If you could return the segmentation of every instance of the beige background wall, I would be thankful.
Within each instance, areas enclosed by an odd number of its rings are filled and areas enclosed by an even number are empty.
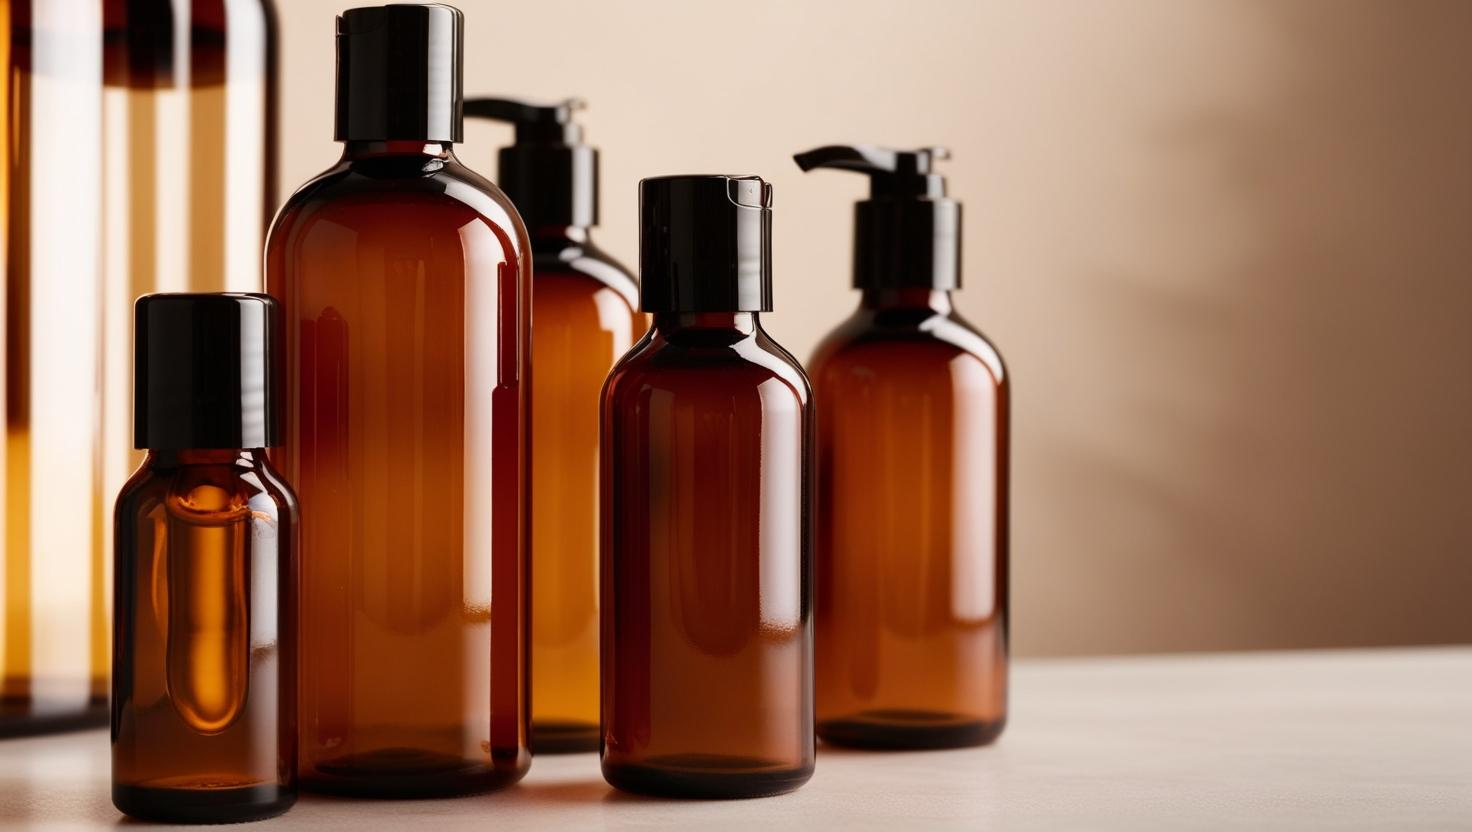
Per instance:
[[[467,91],[589,99],[588,138],[604,150],[602,244],[628,262],[635,258],[635,183],[641,176],[685,172],[761,173],[775,183],[776,337],[801,357],[855,302],[848,288],[851,203],[864,189],[859,177],[799,174],[789,154],[835,140],[952,147],[951,192],[966,203],[964,312],[1001,346],[1015,377],[1014,644],[1021,654],[1047,654],[1469,641],[1472,637],[1472,94],[1472,2],[1110,0],[1106,2],[615,2],[460,0],[467,17]],[[283,193],[331,162],[332,17],[344,0],[278,0],[283,34]],[[461,156],[489,175],[510,129],[476,123]]]

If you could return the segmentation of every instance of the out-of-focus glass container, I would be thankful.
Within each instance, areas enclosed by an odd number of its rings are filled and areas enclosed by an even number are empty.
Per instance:
[[[100,518],[107,506],[100,488],[97,396],[101,356],[98,295],[101,259],[102,7],[85,0],[16,0],[0,3],[0,41],[6,78],[0,88],[5,133],[3,177],[5,181],[3,324],[5,441],[0,450],[0,531],[5,545],[0,575],[0,735],[29,732],[105,717],[107,654],[106,587]]]
[[[6,443],[0,462],[4,483],[3,510],[4,566],[0,573],[0,734],[71,722],[89,710],[101,716],[108,675],[110,498],[142,460],[129,441],[132,376],[128,358],[132,302],[148,291],[259,290],[265,225],[274,206],[274,12],[265,0],[0,0],[0,40],[6,77],[1,95],[5,123],[4,340]]]

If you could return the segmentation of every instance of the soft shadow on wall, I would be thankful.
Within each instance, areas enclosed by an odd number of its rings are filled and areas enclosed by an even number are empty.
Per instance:
[[[1020,602],[1020,625],[1046,628],[1046,645],[1073,652],[1369,645],[1472,640],[1464,598],[1472,579],[1472,439],[1472,340],[1465,321],[1472,308],[1472,109],[1457,80],[1472,76],[1464,34],[1472,30],[1472,8],[1464,4],[1263,3],[1243,7],[1243,20],[1206,38],[1238,40],[1225,55],[1178,28],[1197,61],[1224,61],[1214,77],[1207,65],[1159,67],[1156,90],[1175,90],[1170,105],[1131,128],[1147,158],[1111,202],[1091,205],[1095,259],[1066,277],[1076,295],[1055,307],[1054,325],[1073,360],[1051,367],[1055,411],[1040,416],[1049,435],[1037,436],[1029,494],[1047,505],[1026,527],[1033,552],[1071,552],[1018,579],[1037,582]],[[1183,73],[1200,87],[1181,89]]]
[[[851,177],[802,176],[789,153],[836,140],[953,147],[949,184],[966,206],[966,283],[960,307],[1002,347],[1014,376],[1014,645],[1020,655],[1472,641],[1461,595],[1472,582],[1472,341],[1464,322],[1472,297],[1472,102],[1463,89],[1472,72],[1472,5],[1453,1],[1182,4],[1167,0],[947,2],[915,8],[880,1],[590,4],[569,0],[520,5],[466,0],[468,92],[588,97],[588,137],[604,151],[602,243],[628,263],[635,259],[634,188],[639,176],[702,170],[763,173],[776,184],[777,337],[802,358],[855,301],[847,289],[851,206],[863,187]],[[278,0],[283,42],[283,194],[331,162],[332,16],[348,2]],[[509,130],[471,126],[463,157],[488,174]]]

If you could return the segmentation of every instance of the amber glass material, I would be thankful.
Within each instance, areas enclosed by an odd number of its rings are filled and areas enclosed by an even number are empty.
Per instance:
[[[610,369],[645,331],[644,315],[636,311],[637,289],[633,277],[589,241],[587,228],[549,229],[533,236],[533,354],[536,358],[531,381],[531,409],[535,429],[531,432],[532,534],[532,742],[535,752],[590,751],[599,748],[598,491],[599,393]]]
[[[828,743],[877,748],[934,748],[985,744],[999,736],[1006,719],[1008,550],[1008,387],[998,352],[952,310],[949,292],[909,289],[866,291],[860,310],[821,343],[810,366],[818,407],[817,638],[817,734]]]
[[[133,449],[131,428],[132,402],[131,328],[134,299],[151,292],[260,292],[265,227],[275,206],[274,113],[274,11],[267,0],[103,0],[98,37],[102,44],[101,158],[102,266],[100,319],[102,328],[100,524],[107,534],[110,499],[141,462],[143,452]],[[100,541],[101,551],[112,551],[108,540]]]
[[[0,61],[6,74],[0,87],[0,118],[4,119],[0,252],[4,265],[0,328],[3,338],[5,438],[0,447],[0,537],[4,544],[0,576],[0,736],[105,721],[108,651],[108,578],[103,559],[104,519],[113,491],[104,500],[98,465],[97,388],[101,350],[97,322],[102,239],[101,212],[102,20],[96,0],[12,0],[0,3]],[[124,342],[122,360],[132,354]]]
[[[518,780],[530,765],[528,748],[524,429],[530,305],[528,242],[514,210],[495,187],[457,162],[447,144],[348,142],[341,162],[302,188],[286,204],[272,229],[267,250],[267,290],[282,303],[286,346],[286,436],[277,458],[307,509],[303,517],[300,770],[304,787],[357,795],[406,796],[470,792]]]
[[[811,778],[814,761],[809,521],[810,390],[800,365],[761,330],[755,313],[661,313],[654,315],[652,331],[615,367],[604,389],[602,409],[602,659],[603,773],[608,782],[623,790],[664,795],[719,797],[755,796],[792,790]]]
[[[123,813],[158,821],[215,822],[252,820],[284,812],[295,800],[296,767],[295,676],[296,603],[294,597],[296,501],[260,450],[210,450],[202,451],[153,451],[120,493],[115,511],[115,631],[112,712],[113,802]]]

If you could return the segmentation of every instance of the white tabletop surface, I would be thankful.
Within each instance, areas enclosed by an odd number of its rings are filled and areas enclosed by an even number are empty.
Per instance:
[[[1016,666],[1011,724],[997,745],[985,749],[913,753],[861,753],[820,747],[816,776],[804,789],[781,797],[731,802],[661,801],[622,795],[603,784],[594,754],[538,757],[524,782],[498,794],[438,801],[382,802],[304,797],[290,813],[259,828],[326,830],[423,829],[492,831],[589,828],[774,829],[950,828],[983,830],[1154,829],[1472,829],[1472,647],[1024,661]],[[109,802],[106,732],[0,741],[0,829],[100,829],[123,822]]]

